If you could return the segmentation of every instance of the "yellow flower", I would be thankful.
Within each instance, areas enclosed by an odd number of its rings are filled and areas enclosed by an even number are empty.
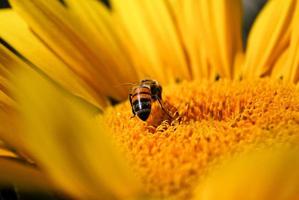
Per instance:
[[[29,189],[36,188],[58,192],[80,199],[225,199],[299,199],[298,157],[299,127],[299,25],[299,2],[295,0],[273,0],[268,2],[258,17],[250,33],[246,50],[242,48],[241,33],[242,18],[241,1],[215,0],[143,0],[112,0],[110,9],[95,0],[77,1],[73,0],[53,1],[32,0],[28,1],[11,0],[12,8],[0,11],[0,142],[0,170],[0,182],[10,182]],[[133,117],[130,105],[127,101],[111,107],[109,99],[121,101],[127,97],[128,91],[122,84],[135,83],[144,78],[154,78],[163,85],[163,106],[173,118],[169,118],[158,103],[153,103],[150,118],[145,122]]]

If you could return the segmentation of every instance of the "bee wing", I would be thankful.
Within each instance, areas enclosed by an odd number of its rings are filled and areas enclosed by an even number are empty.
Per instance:
[[[122,84],[111,86],[115,88],[123,87],[127,88],[128,92],[130,92],[134,86],[135,87],[139,85],[136,83],[122,83]]]

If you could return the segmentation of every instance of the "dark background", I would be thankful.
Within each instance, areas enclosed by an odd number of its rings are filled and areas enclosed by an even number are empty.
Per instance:
[[[0,0],[0,8],[4,8],[9,6],[8,2],[6,1],[8,0]]]
[[[47,200],[58,200],[69,199],[66,197],[62,197],[61,195],[44,193],[26,193],[18,191],[18,189],[11,185],[12,186],[8,185],[4,187],[0,187],[0,200],[41,200],[39,199]],[[263,6],[265,4],[266,0],[243,0],[244,13],[243,24],[243,40],[245,45],[246,43],[247,37],[252,24],[257,14]],[[2,8],[6,8],[10,7],[8,1],[6,0],[0,0],[0,9]],[[101,0],[108,6],[109,6],[109,0]],[[62,1],[63,3],[63,0],[59,0]]]

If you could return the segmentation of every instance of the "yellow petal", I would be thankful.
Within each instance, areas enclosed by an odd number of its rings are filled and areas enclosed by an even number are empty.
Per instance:
[[[0,27],[2,27],[0,30],[0,36],[14,48],[25,57],[31,61],[34,65],[38,67],[50,77],[54,80],[58,82],[64,87],[71,92],[100,107],[104,106],[104,99],[94,92],[94,90],[73,73],[63,61],[58,58],[55,54],[40,41],[24,21],[15,12],[10,9],[2,9],[0,12]]]
[[[178,28],[180,31],[188,57],[193,78],[206,78],[213,79],[217,76],[229,78],[233,77],[235,59],[237,54],[242,54],[241,27],[241,1],[237,0],[233,1],[222,0],[214,1],[197,0],[183,1],[169,1],[170,6],[175,14]]]
[[[39,165],[46,171],[56,184],[67,192],[78,198],[97,198],[108,199],[117,197],[121,199],[135,195],[137,191],[137,186],[134,177],[127,168],[125,161],[121,158],[116,149],[113,145],[109,133],[100,122],[83,107],[72,99],[58,91],[54,86],[44,79],[31,71],[26,70],[18,73],[16,80],[18,86],[17,95],[21,104],[22,112],[24,116],[24,131],[23,138],[26,145]]]
[[[285,67],[286,67],[289,69],[287,74],[285,76],[284,80],[291,82],[298,82],[299,78],[299,25],[298,27],[299,21],[299,2],[297,1],[296,0],[296,4],[294,17],[292,22],[292,26],[289,51],[288,58],[288,60]]]
[[[235,80],[240,80],[242,77],[242,69],[244,65],[245,55],[245,53],[241,52],[240,52],[236,54],[235,59],[234,65],[233,76]]]
[[[299,164],[298,149],[294,150],[289,148],[278,148],[261,150],[251,154],[243,154],[236,159],[228,161],[224,166],[214,169],[201,184],[200,184],[195,193],[196,194],[194,199],[209,200],[219,200],[217,199],[228,200],[240,199],[247,200],[262,200],[266,199],[277,200],[283,200],[298,199],[299,195],[298,186],[299,188]]]
[[[116,22],[121,25],[132,47],[131,55],[132,54],[134,65],[142,72],[143,76],[154,78],[163,83],[173,80],[176,78],[181,79],[190,79],[190,74],[178,33],[175,26],[175,22],[174,22],[166,2],[159,0],[147,0],[143,1],[133,0],[124,1],[120,0],[113,0],[111,3]]]
[[[217,63],[218,67],[220,71],[220,77],[223,73],[225,77],[231,78],[234,65],[235,59],[236,54],[242,52],[241,31],[242,11],[241,13],[242,5],[242,1],[236,0],[233,1],[229,0],[220,0],[218,1],[213,1],[210,15],[211,21],[214,25],[215,31],[215,36],[214,40],[216,41],[216,48],[219,48],[217,56],[219,57],[220,63]]]
[[[182,39],[183,44],[185,48],[187,58],[189,62],[190,72],[193,79],[198,79],[202,78],[206,79],[209,78],[209,68],[206,55],[206,51],[203,45],[201,30],[201,24],[199,19],[200,15],[199,1],[193,0],[188,1],[168,1],[170,9],[173,14],[176,24],[177,28]]]
[[[122,82],[121,76],[113,70],[115,64],[107,54],[104,47],[98,44],[88,28],[83,24],[65,7],[58,1],[54,1],[54,0],[46,2],[41,0],[21,1],[11,0],[10,2],[14,10],[16,10],[25,20],[32,29],[36,35],[60,57],[62,61],[66,63],[75,74],[83,80],[95,91],[93,92],[103,96],[111,96],[117,98],[124,98],[127,94],[127,90],[121,87],[116,87],[112,90],[110,85],[120,85]],[[126,74],[128,78],[132,74]]]
[[[284,50],[277,60],[275,64],[271,73],[271,77],[275,78],[276,79],[286,79],[286,76],[290,70],[289,69],[287,64],[289,56],[289,48],[285,49],[287,50]]]
[[[243,73],[243,76],[250,78],[262,76],[269,75],[273,67],[279,56],[284,50],[287,46],[289,42],[290,38],[290,31],[292,18],[296,10],[294,9],[296,1],[292,0],[274,0],[268,2],[264,8],[258,18],[255,22],[249,36],[245,61]]]

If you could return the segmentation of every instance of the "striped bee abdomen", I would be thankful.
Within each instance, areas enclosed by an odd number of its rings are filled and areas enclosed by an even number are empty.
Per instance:
[[[133,111],[141,120],[145,121],[149,117],[151,110],[151,94],[149,88],[141,87],[135,89],[133,94],[131,98],[132,103],[132,107]]]
[[[151,110],[151,100],[145,99],[140,99],[139,101],[135,101],[133,104],[133,107],[134,111],[138,117],[144,121],[149,117]]]

